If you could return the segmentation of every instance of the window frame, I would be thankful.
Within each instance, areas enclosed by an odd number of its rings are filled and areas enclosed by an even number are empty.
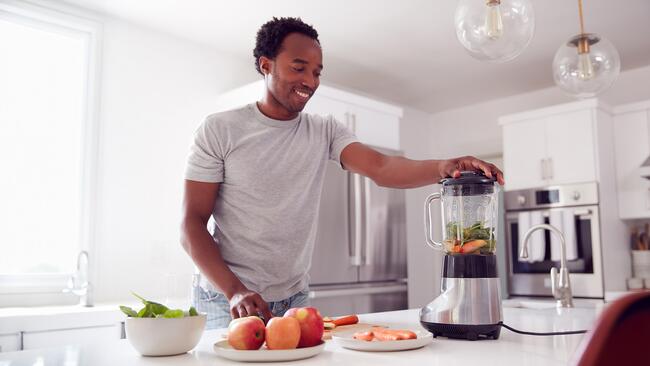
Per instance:
[[[14,0],[0,0],[0,19],[61,33],[72,33],[83,38],[87,48],[85,75],[85,94],[83,103],[84,107],[82,126],[81,179],[80,216],[79,250],[86,250],[89,254],[88,275],[91,282],[96,283],[97,275],[94,254],[97,253],[95,231],[98,213],[98,198],[99,116],[99,97],[101,69],[102,24],[96,16],[89,13],[84,13],[66,6],[54,7],[49,2],[44,6],[37,4]],[[0,295],[12,294],[19,297],[11,304],[31,305],[33,296],[19,296],[42,294],[38,302],[61,303],[71,296],[61,292],[67,285],[68,280],[73,273],[11,274],[0,274]],[[0,308],[4,305],[0,300]]]

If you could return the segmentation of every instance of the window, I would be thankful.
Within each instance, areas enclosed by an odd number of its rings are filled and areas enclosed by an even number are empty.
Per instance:
[[[94,98],[97,40],[97,26],[88,20],[29,5],[14,5],[0,4],[0,269],[0,293],[25,292],[60,292],[69,277],[76,268],[76,258],[80,250],[90,250],[92,246],[93,201],[96,151],[95,137]]]

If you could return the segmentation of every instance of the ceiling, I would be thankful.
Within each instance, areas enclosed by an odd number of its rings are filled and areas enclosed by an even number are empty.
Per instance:
[[[338,0],[316,1],[264,0],[232,1],[202,0],[65,0],[70,3],[108,14],[180,37],[209,45],[251,64],[256,30],[273,16],[299,16],[317,29],[324,53],[324,69],[322,82],[344,86],[391,102],[414,107],[427,112],[439,111],[552,86],[551,63],[556,50],[571,36],[579,32],[577,0],[532,0],[536,16],[536,32],[531,44],[519,57],[505,64],[493,64],[477,61],[467,54],[456,38],[453,22],[456,0]],[[620,52],[623,71],[650,64],[650,0],[584,0],[585,27],[588,32],[598,33],[612,42]],[[251,65],[251,74],[242,76],[242,80],[253,80],[256,76]]]

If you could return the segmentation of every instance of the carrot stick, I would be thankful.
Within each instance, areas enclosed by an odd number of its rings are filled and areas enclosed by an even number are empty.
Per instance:
[[[356,339],[366,341],[372,341],[374,338],[374,333],[371,331],[368,331],[364,332],[358,332],[353,335],[353,338]]]
[[[400,340],[400,336],[397,334],[391,332],[387,332],[386,329],[380,328],[374,328],[372,332],[375,338],[380,341],[393,341]]]
[[[399,340],[416,339],[417,335],[413,332],[408,330],[403,330],[380,328],[373,328],[373,330],[376,334],[378,332],[392,335],[396,336],[398,341]],[[375,335],[378,339],[380,337],[375,334]]]
[[[347,325],[356,324],[359,322],[358,316],[356,315],[349,315],[331,321],[337,326]]]
[[[395,330],[394,332],[404,339],[416,339],[417,337],[417,336],[414,332],[407,330]]]

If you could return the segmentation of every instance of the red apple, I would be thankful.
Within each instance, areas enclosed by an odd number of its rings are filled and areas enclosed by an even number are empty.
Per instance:
[[[256,350],[261,347],[265,340],[265,326],[262,320],[256,316],[249,316],[232,320],[229,325],[228,330],[228,342],[234,349],[241,350]]]
[[[297,319],[300,325],[300,340],[298,346],[298,348],[315,346],[321,343],[324,329],[323,326],[323,320],[321,315],[317,309],[313,307],[305,307],[301,308],[290,308],[284,315],[284,317],[292,317]]]
[[[285,349],[293,349],[297,347],[300,340],[301,328],[297,319],[289,317],[274,317],[267,323],[266,330],[266,344],[267,348],[272,350]]]

